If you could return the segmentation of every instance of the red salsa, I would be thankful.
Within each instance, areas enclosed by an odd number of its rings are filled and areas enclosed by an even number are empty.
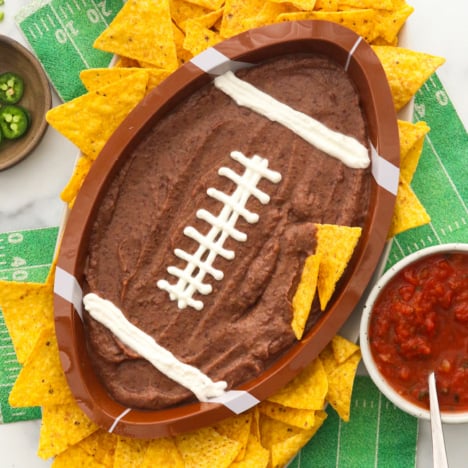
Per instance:
[[[429,408],[427,375],[435,369],[440,409],[446,411],[459,411],[468,409],[468,254],[458,253],[443,253],[424,258],[406,267],[388,283],[378,296],[370,321],[369,332],[370,348],[377,367],[393,388],[406,399],[424,408]]]

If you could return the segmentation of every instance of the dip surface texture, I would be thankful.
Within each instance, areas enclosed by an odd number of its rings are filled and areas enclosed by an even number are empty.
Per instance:
[[[96,214],[89,244],[89,253],[85,276],[84,293],[93,292],[113,302],[129,320],[184,362],[197,367],[215,381],[226,380],[230,389],[258,376],[294,344],[291,303],[307,256],[315,253],[315,222],[363,227],[368,212],[370,193],[370,169],[352,169],[306,142],[285,127],[237,104],[210,83],[194,93],[156,124],[131,153],[111,182]],[[169,265],[184,269],[187,262],[174,256],[174,248],[193,254],[200,245],[183,233],[188,225],[205,235],[212,226],[197,217],[197,211],[203,208],[217,217],[224,205],[206,194],[208,188],[214,188],[228,195],[235,191],[237,184],[217,172],[222,167],[228,167],[241,176],[246,169],[230,157],[231,151],[239,151],[249,158],[257,155],[268,160],[270,169],[281,174],[281,182],[273,183],[262,177],[256,187],[270,196],[270,202],[264,205],[251,195],[245,207],[259,216],[258,223],[248,223],[241,215],[234,226],[248,237],[243,243],[228,236],[223,247],[236,253],[232,261],[217,255],[213,266],[224,273],[223,279],[217,280],[207,274],[204,280],[214,288],[209,295],[194,294],[195,298],[203,301],[203,309],[180,308],[156,283],[162,279],[174,284],[178,280],[166,271]],[[237,72],[238,76],[282,102],[313,117],[332,129],[353,137],[367,146],[366,124],[359,105],[359,98],[353,85],[341,67],[324,57],[312,55],[283,57]],[[95,369],[112,396],[129,407],[160,409],[192,399],[191,393],[156,370],[152,365],[118,342],[108,330],[85,313],[87,344]],[[321,313],[315,302],[307,328],[311,327]]]

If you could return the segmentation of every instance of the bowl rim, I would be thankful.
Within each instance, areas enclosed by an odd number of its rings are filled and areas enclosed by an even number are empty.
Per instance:
[[[311,20],[281,23],[247,31],[224,41],[210,49],[237,63],[255,64],[273,49],[278,56],[293,52],[316,51],[303,48],[308,44],[314,44],[344,66],[353,50],[348,69],[354,81],[360,80],[367,105],[366,117],[369,125],[369,139],[376,151],[377,161],[393,164],[399,172],[399,151],[397,121],[390,90],[382,65],[368,44],[348,28],[326,21]],[[82,337],[81,321],[68,297],[58,294],[56,289],[54,300],[55,325],[62,364],[67,379],[79,404],[86,414],[100,426],[106,428],[111,427],[114,433],[138,438],[157,437],[184,432],[232,415],[226,407],[219,404],[194,402],[159,411],[129,410],[113,400],[100,388],[93,388],[93,395],[89,392],[86,371],[92,371],[71,345]],[[352,267],[352,272],[359,271],[359,275],[349,275],[343,286],[334,297],[332,306],[305,338],[296,344],[281,358],[259,377],[235,389],[246,390],[261,401],[274,391],[280,375],[290,380],[314,358],[335,335],[357,305],[364,290],[369,283],[385,246],[396,194],[377,179],[385,174],[369,174],[377,208],[368,215],[359,253]],[[184,94],[188,79],[198,86],[213,78],[213,73],[196,66],[192,60],[181,67],[147,96],[125,120],[110,139],[93,165],[80,190],[63,231],[57,261],[57,269],[79,287],[85,255],[81,246],[86,240],[86,225],[93,216],[88,204],[105,185],[100,172],[126,151],[133,140],[169,107],[175,95]],[[107,405],[104,409],[98,400],[105,397]],[[371,167],[377,171],[379,167],[373,159]],[[333,323],[328,318],[333,312]],[[93,189],[85,194],[88,187]],[[115,164],[109,168],[115,170]]]
[[[430,257],[437,254],[447,252],[459,252],[468,254],[468,243],[458,242],[453,243],[439,244],[423,248],[410,254],[397,262],[382,275],[372,288],[367,299],[362,312],[360,324],[359,343],[361,351],[363,363],[370,377],[381,392],[396,406],[407,413],[417,418],[425,420],[430,420],[430,414],[429,410],[418,406],[403,397],[391,386],[378,369],[371,353],[368,338],[368,331],[370,319],[374,305],[381,292],[390,281],[403,269],[409,265],[424,258]],[[443,423],[464,423],[468,422],[468,409],[467,411],[453,412],[441,411],[441,419]]]
[[[11,157],[2,158],[0,155],[0,171],[5,170],[17,164],[26,158],[42,140],[48,127],[45,117],[46,112],[51,108],[52,102],[52,94],[47,76],[39,61],[29,49],[16,40],[6,35],[0,34],[0,42],[11,48],[12,52],[24,57],[30,63],[31,67],[35,74],[34,81],[39,82],[44,94],[42,101],[44,109],[44,114],[36,116],[37,119],[41,118],[40,123],[32,135],[29,135],[29,142],[24,146],[23,150]]]

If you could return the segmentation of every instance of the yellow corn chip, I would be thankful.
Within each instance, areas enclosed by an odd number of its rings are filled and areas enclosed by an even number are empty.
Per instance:
[[[198,23],[202,26],[208,29],[213,28],[218,21],[222,18],[224,10],[223,7],[199,16],[190,18],[187,18],[187,20],[199,22]],[[185,31],[185,26],[184,29]]]
[[[279,22],[279,15],[285,13],[292,11],[288,3],[280,3],[266,2],[263,6],[255,16],[250,18],[246,18],[244,22],[244,26],[250,29],[251,28],[261,27]]]
[[[315,6],[314,8],[315,10],[330,11],[336,11],[338,10],[339,0],[316,0]]]
[[[292,426],[298,427],[303,429],[307,429],[313,427],[315,423],[315,410],[301,409],[287,407],[270,401],[264,401],[259,404],[260,412],[273,419],[281,421]]]
[[[42,423],[40,431],[40,436],[38,452],[38,456],[45,459],[55,456],[81,441],[99,429],[81,410],[76,403],[72,403],[64,405],[42,406]]]
[[[224,2],[224,0],[186,0],[189,2],[209,10],[218,10],[223,6]]]
[[[53,320],[53,288],[54,268],[52,268],[45,283],[24,283],[5,281],[0,281],[0,307],[14,347],[18,361],[23,364],[30,354],[43,328],[49,326]]]
[[[142,69],[128,77],[92,92],[87,93],[70,101],[52,109],[46,115],[46,119],[50,125],[70,140],[85,154],[94,161],[111,135],[129,113],[141,100],[145,94],[148,81],[148,72]]]
[[[386,11],[379,11],[378,18],[376,25],[378,32],[378,36],[384,43],[391,44],[396,44],[398,40],[398,34],[409,16],[414,12],[414,8],[406,4],[394,10]]]
[[[278,392],[274,395],[268,398],[269,401],[293,408],[311,410],[320,410],[324,407],[324,402],[328,389],[328,383],[326,374],[320,359],[316,359],[309,365],[296,377]]]
[[[306,432],[302,429],[285,423],[276,419],[273,419],[265,415],[261,414],[259,424],[261,437],[260,440],[262,446],[269,450],[275,445],[284,441],[295,435]]]
[[[247,2],[243,0],[226,0],[224,8],[224,12],[221,24],[220,31],[221,37],[228,38],[240,33],[248,29],[246,22],[249,18],[254,18],[264,5],[264,0],[251,0]]]
[[[408,103],[419,89],[427,80],[445,61],[443,58],[412,50],[400,47],[374,45],[372,48],[377,55],[381,62],[387,77],[393,97],[395,108],[398,111]]]
[[[138,60],[133,59],[128,57],[127,57],[122,56],[118,57],[114,65],[114,67],[133,68],[137,68],[140,66]]]
[[[145,440],[121,437],[118,437],[114,457],[114,467],[136,468],[140,468],[144,459],[149,444],[149,440]]]
[[[393,216],[388,238],[394,237],[396,235],[407,230],[427,224],[432,220],[429,215],[406,180],[400,178]]]
[[[76,163],[74,168],[73,173],[67,184],[63,190],[60,195],[61,200],[68,204],[68,208],[72,208],[77,195],[88,173],[91,168],[93,162],[90,158],[85,155],[81,155],[78,159]]]
[[[302,10],[309,11],[314,9],[316,2],[316,0],[271,0],[272,3],[288,3],[292,5],[299,10]]]
[[[174,440],[184,460],[186,468],[210,468],[215,467],[219,468],[228,467],[236,458],[241,448],[241,443],[219,434],[214,428],[209,427],[188,433],[176,436]]]
[[[188,50],[191,54],[196,55],[208,48],[218,43],[222,40],[220,34],[205,27],[195,20],[187,20],[186,22],[185,37],[183,45],[184,49]]]
[[[343,421],[349,421],[350,415],[350,409],[352,394],[354,380],[357,368],[361,358],[361,353],[358,351],[350,356],[347,360],[334,369],[328,376],[329,388],[328,386],[327,400],[336,411]]]
[[[182,31],[186,31],[184,26],[187,19],[194,19],[205,15],[211,13],[209,9],[204,8],[189,2],[185,0],[170,0],[170,9],[171,15],[173,20]]]
[[[359,346],[352,342],[338,335],[337,335],[331,340],[331,345],[334,357],[337,363],[341,364],[348,359],[352,355],[360,350]]]
[[[338,10],[357,9],[366,9],[368,8],[384,10],[390,10],[394,9],[393,0],[383,0],[379,1],[375,0],[338,0]]]
[[[321,426],[325,420],[327,415],[324,411],[318,412],[315,426],[309,429],[294,435],[272,445],[271,450],[271,468],[277,468],[284,467],[292,458],[313,436]]]
[[[145,453],[143,460],[139,468],[150,468],[167,466],[173,468],[184,468],[185,466],[183,459],[175,444],[174,440],[171,438],[161,438],[150,441]]]
[[[306,259],[301,278],[295,294],[292,300],[293,318],[291,325],[295,334],[297,339],[301,340],[304,330],[312,305],[316,290],[320,260],[319,255],[311,255]]]
[[[78,447],[83,450],[98,463],[104,466],[114,467],[114,456],[118,437],[102,429],[100,429],[95,432],[75,445],[74,447]],[[67,451],[72,449],[70,447]]]
[[[145,68],[143,71],[141,68],[133,67],[115,67],[113,68],[84,69],[80,74],[80,78],[87,91],[95,91],[111,84],[121,79],[127,78],[135,72],[142,73],[140,72],[147,73],[147,92],[158,85],[172,73],[170,71],[156,68]]]
[[[22,407],[35,406],[70,403],[74,402],[74,398],[69,388],[60,363],[58,348],[53,327],[50,326],[42,330],[30,355],[26,361],[9,395],[9,402],[12,407]]]
[[[113,462],[110,464],[103,464],[97,461],[93,456],[89,454],[78,445],[74,445],[57,455],[54,459],[51,466],[53,468],[69,468],[73,467],[88,468],[113,468]]]
[[[95,48],[123,56],[150,63],[155,67],[172,71],[176,69],[178,65],[176,51],[173,36],[172,24],[169,5],[169,0],[128,0],[111,23],[98,37],[93,44]]]
[[[193,57],[192,53],[184,48],[185,33],[175,24],[173,22],[173,27],[174,39],[176,47],[176,51],[179,65],[182,65],[188,61]],[[151,81],[151,76],[150,79]]]
[[[362,229],[358,227],[341,226],[326,224],[321,225],[317,224],[317,248],[316,252],[320,257],[320,263],[317,287],[322,311],[325,309],[335,289],[336,284],[344,272],[351,258],[360,237]]]
[[[258,438],[251,434],[248,440],[244,458],[239,461],[235,461],[231,466],[231,468],[267,468],[270,456],[269,451],[262,446],[259,441]]]
[[[425,122],[421,121],[414,124],[406,121],[398,121],[400,144],[400,177],[410,183],[416,170],[422,150],[424,142],[424,138],[430,129]]]
[[[366,41],[370,42],[379,35],[377,29],[375,26],[377,18],[376,10],[372,9],[360,9],[358,10],[336,11],[316,11],[283,13],[278,16],[279,21],[315,20],[324,20],[340,24],[352,30],[363,37]]]
[[[241,447],[236,460],[242,460],[245,454],[247,446],[247,442],[251,433],[251,427],[253,415],[250,411],[242,414],[231,417],[221,421],[213,426],[214,429],[222,435],[230,439],[238,441]]]

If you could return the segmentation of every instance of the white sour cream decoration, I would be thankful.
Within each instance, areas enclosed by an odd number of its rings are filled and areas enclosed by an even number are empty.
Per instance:
[[[184,229],[184,234],[197,242],[199,246],[193,255],[179,249],[175,249],[174,255],[188,263],[183,271],[175,266],[169,266],[167,272],[178,279],[174,285],[165,280],[160,280],[156,283],[159,288],[168,292],[171,300],[176,301],[179,308],[183,309],[189,306],[197,310],[203,309],[204,305],[201,300],[194,299],[193,295],[197,292],[205,296],[212,292],[212,287],[209,283],[203,282],[207,273],[219,282],[224,276],[223,272],[213,267],[214,261],[218,255],[228,260],[232,260],[235,256],[234,251],[225,249],[223,245],[227,238],[231,237],[239,242],[247,241],[247,235],[234,227],[240,215],[249,223],[258,223],[259,216],[246,208],[247,201],[252,195],[263,204],[269,203],[270,199],[269,195],[258,189],[257,184],[263,177],[273,183],[279,183],[281,179],[281,174],[268,168],[268,160],[256,155],[250,159],[238,151],[233,151],[230,156],[246,168],[244,174],[240,176],[228,167],[220,167],[218,174],[228,178],[238,186],[230,196],[212,187],[207,190],[207,195],[225,204],[217,217],[203,209],[197,210],[196,217],[205,221],[212,226],[207,235],[202,234],[190,225]]]

